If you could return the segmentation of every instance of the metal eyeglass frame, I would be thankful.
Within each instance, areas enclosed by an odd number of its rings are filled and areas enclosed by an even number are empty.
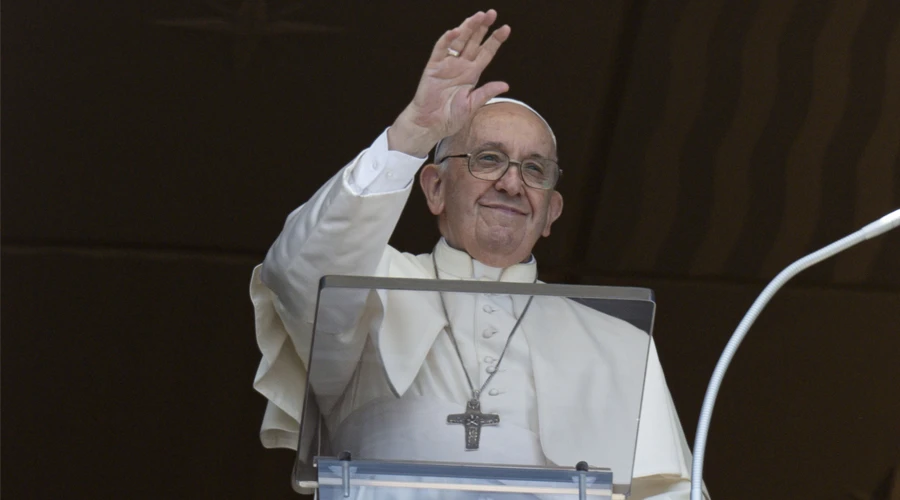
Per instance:
[[[451,155],[446,155],[435,163],[440,164],[448,159],[455,158],[467,158],[467,169],[472,176],[481,180],[496,181],[505,176],[511,165],[516,165],[522,180],[525,185],[536,189],[547,190],[553,190],[558,184],[563,175],[563,171],[555,161],[547,159],[555,164],[557,168],[557,175],[552,185],[548,187],[540,186],[535,186],[529,183],[526,178],[521,169],[522,161],[517,161],[513,160],[506,154],[501,151],[490,150],[487,150],[476,153],[467,153]],[[506,164],[499,176],[495,179],[487,179],[477,176],[472,171],[472,161],[475,156],[479,154],[488,153],[488,152],[499,155],[506,158]]]

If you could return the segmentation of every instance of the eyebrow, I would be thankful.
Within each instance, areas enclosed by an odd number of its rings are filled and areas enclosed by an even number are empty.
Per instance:
[[[507,153],[506,145],[500,142],[492,141],[487,141],[476,146],[475,149],[478,151],[483,151],[487,149],[497,149]],[[525,156],[527,158],[536,158],[549,159],[555,161],[557,161],[551,157],[548,157],[535,152],[533,152]]]

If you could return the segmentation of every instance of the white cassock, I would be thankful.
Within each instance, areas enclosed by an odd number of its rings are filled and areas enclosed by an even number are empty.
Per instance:
[[[351,451],[354,458],[573,466],[579,461],[613,469],[615,478],[633,472],[632,498],[672,499],[688,498],[691,455],[668,390],[654,345],[650,345],[645,381],[625,376],[628,361],[646,354],[647,335],[629,324],[565,299],[536,298],[506,351],[500,366],[481,398],[482,411],[501,415],[501,425],[483,427],[479,451],[465,451],[463,428],[447,424],[447,415],[462,412],[471,396],[460,357],[477,388],[494,369],[509,333],[524,308],[526,297],[444,294],[460,355],[453,349],[443,312],[435,295],[380,291],[350,326],[337,317],[332,328],[320,316],[316,341],[316,360],[322,352],[332,352],[329,358],[347,360],[327,368],[317,363],[312,382],[335,449]],[[398,251],[387,244],[411,191],[412,179],[424,160],[388,150],[386,132],[288,217],[285,228],[251,278],[251,296],[255,308],[257,341],[263,357],[253,386],[269,400],[260,433],[264,446],[297,449],[299,422],[307,379],[306,368],[321,275],[355,275],[435,279],[431,254],[416,256]],[[442,279],[471,279],[531,283],[538,273],[535,260],[503,269],[490,268],[440,240],[433,254]],[[642,381],[644,386],[639,433],[635,414],[616,419],[624,407],[637,409]],[[635,431],[638,436],[632,471],[631,453]],[[604,332],[602,340],[584,332]]]

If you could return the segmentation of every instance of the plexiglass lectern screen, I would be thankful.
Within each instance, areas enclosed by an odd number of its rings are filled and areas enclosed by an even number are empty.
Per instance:
[[[308,345],[296,347],[308,362],[305,406],[294,478],[316,481],[315,458],[336,458],[347,452],[352,460],[411,465],[409,479],[417,475],[415,464],[480,466],[479,470],[573,470],[580,461],[592,468],[610,469],[617,493],[630,490],[645,373],[655,308],[651,290],[636,288],[330,276],[322,279],[315,319]],[[512,484],[511,476],[496,477],[497,484]]]

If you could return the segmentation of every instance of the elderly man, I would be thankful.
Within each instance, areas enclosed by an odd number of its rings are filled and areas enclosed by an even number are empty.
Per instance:
[[[385,132],[291,215],[262,265],[255,269],[250,289],[257,317],[257,337],[263,358],[253,386],[270,400],[260,433],[265,446],[295,448],[304,393],[305,367],[321,275],[358,275],[522,282],[536,282],[537,269],[532,249],[563,212],[563,197],[554,189],[559,178],[556,139],[543,117],[522,102],[496,97],[509,89],[504,82],[476,83],[511,31],[506,25],[487,35],[498,14],[492,10],[477,13],[438,38],[412,101]],[[481,335],[454,335],[455,319],[475,316],[475,302],[441,300],[439,307],[380,295],[380,305],[370,305],[371,317],[355,325],[354,334],[321,341],[347,353],[350,360],[377,359],[385,361],[384,370],[361,364],[340,369],[342,393],[329,401],[327,419],[338,447],[355,450],[354,456],[570,466],[580,458],[590,460],[600,446],[573,429],[571,422],[555,421],[549,401],[570,409],[580,408],[587,393],[612,379],[610,368],[573,363],[578,352],[589,351],[596,345],[583,330],[564,328],[553,336],[525,324],[550,313],[546,306],[524,307],[511,297],[496,297],[490,308],[508,314],[508,328],[486,328]],[[688,498],[690,453],[667,389],[654,347],[650,347],[634,470],[633,498]],[[419,182],[442,235],[431,255],[409,255],[387,245],[419,171]],[[471,449],[462,452],[460,428],[448,425],[447,415],[480,406],[483,395],[504,392],[510,397],[491,400],[504,420],[488,443],[466,442]],[[574,305],[565,305],[551,314],[562,318],[588,316],[620,334],[608,336],[621,354],[634,349],[636,336],[625,323],[596,317]],[[572,418],[589,426],[594,416],[587,410]],[[421,167],[433,147],[436,163]],[[567,391],[560,379],[584,385]],[[401,419],[395,428],[372,427]],[[598,402],[612,407],[622,402]]]

